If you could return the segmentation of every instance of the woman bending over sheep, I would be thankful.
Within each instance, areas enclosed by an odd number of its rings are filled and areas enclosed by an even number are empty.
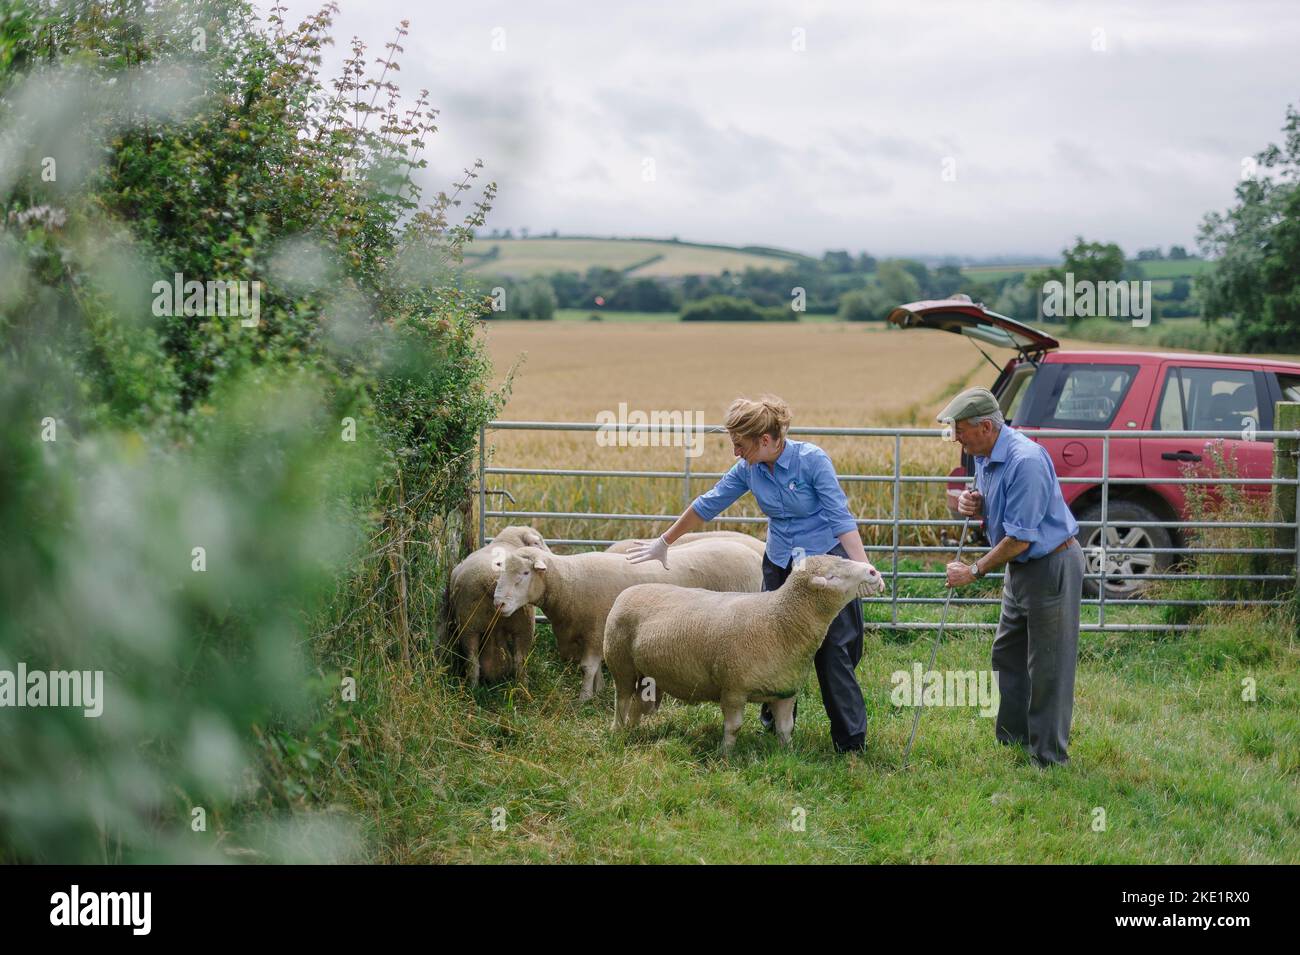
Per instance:
[[[724,423],[739,461],[710,490],[699,496],[664,534],[626,555],[633,563],[654,559],[668,566],[669,546],[683,534],[700,529],[748,491],[752,492],[769,522],[763,568],[763,591],[777,590],[790,574],[796,557],[830,554],[868,564],[874,585],[884,587],[878,571],[870,564],[830,457],[818,445],[785,437],[792,417],[786,402],[768,394],[755,401],[739,397],[730,405]],[[865,704],[854,672],[862,654],[864,633],[861,599],[855,597],[833,619],[813,660],[836,752],[860,751],[864,746],[866,726]],[[760,719],[766,729],[774,729],[770,706],[764,702]]]

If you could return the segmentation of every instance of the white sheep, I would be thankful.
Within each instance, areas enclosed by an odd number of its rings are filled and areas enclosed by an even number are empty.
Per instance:
[[[765,551],[765,542],[748,534],[732,531],[705,531],[703,532],[692,532],[681,535],[670,547],[670,551],[675,554],[677,548],[703,541],[720,540],[731,540],[740,542],[754,549],[761,557]],[[627,554],[640,544],[646,543],[644,539],[633,539],[618,540],[607,548],[605,552]]]
[[[481,680],[491,683],[501,681],[512,675],[521,680],[524,673],[524,662],[535,640],[534,615],[532,611],[501,619],[494,606],[493,595],[504,557],[521,547],[532,547],[550,553],[543,536],[531,527],[510,526],[501,530],[490,543],[470,554],[450,571],[449,591],[452,630],[447,643],[458,642],[470,687],[477,687]]]
[[[795,698],[834,617],[860,592],[877,593],[884,589],[883,580],[873,566],[828,554],[806,557],[778,590],[759,593],[719,593],[662,584],[644,584],[627,589],[618,597],[608,617],[603,644],[604,655],[617,689],[613,729],[635,727],[643,713],[654,710],[665,693],[685,702],[719,701],[724,717],[723,753],[731,751],[747,702],[769,702],[780,741],[790,743]]]
[[[674,551],[671,570],[656,562],[630,563],[625,555],[603,552],[557,555],[535,548],[524,547],[506,556],[497,585],[494,604],[508,618],[528,603],[543,609],[556,637],[558,654],[564,659],[579,661],[584,676],[579,701],[590,699],[603,685],[601,666],[606,617],[621,591],[640,583],[672,583],[719,591],[758,592],[762,585],[761,556],[749,546],[732,540],[698,542]]]

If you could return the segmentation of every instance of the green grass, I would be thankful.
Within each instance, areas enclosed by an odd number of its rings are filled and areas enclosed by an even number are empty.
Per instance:
[[[1145,278],[1153,280],[1198,276],[1212,267],[1212,263],[1203,259],[1188,259],[1184,260],[1160,260],[1136,262],[1141,268]]]
[[[612,322],[658,322],[675,323],[680,321],[680,312],[646,312],[620,311],[597,308],[565,309],[556,309],[555,320],[562,321],[590,321],[592,315],[597,315],[601,321]],[[804,323],[815,322],[836,322],[840,319],[834,314],[816,314],[806,313],[799,316],[797,320]]]
[[[1225,320],[1209,325],[1200,317],[1162,319],[1145,327],[1134,327],[1131,322],[1105,318],[1090,318],[1077,321],[1061,333],[1073,339],[1105,343],[1130,345],[1146,348],[1222,353],[1225,349],[1224,336],[1230,333],[1231,324]]]
[[[1239,613],[1214,630],[1195,634],[1083,634],[1070,766],[1044,773],[1031,768],[1022,753],[994,744],[992,722],[972,708],[932,708],[924,714],[910,769],[899,770],[912,714],[890,703],[891,673],[926,661],[934,634],[898,632],[869,623],[859,676],[868,707],[868,751],[858,760],[834,756],[814,677],[803,687],[793,746],[787,751],[757,727],[757,708],[750,705],[732,757],[720,758],[721,712],[715,704],[686,705],[671,701],[626,738],[611,734],[612,685],[589,704],[577,704],[578,671],[556,659],[549,630],[543,625],[528,668],[528,685],[470,691],[426,657],[412,670],[373,661],[359,665],[359,683],[365,690],[335,797],[362,817],[372,860],[407,862],[908,862],[1231,863],[1300,861],[1300,677],[1294,643],[1264,618]],[[952,634],[940,646],[939,669],[988,669],[990,635]],[[1257,680],[1257,702],[1241,701],[1241,680]],[[910,587],[909,592],[943,593],[937,580]],[[952,619],[991,618],[991,609],[956,613]],[[1106,831],[1092,829],[1098,807],[1106,811]],[[495,810],[503,810],[504,830],[492,826]],[[807,829],[791,828],[802,810]],[[1160,612],[1134,608],[1133,619]],[[937,606],[916,612],[936,619]]]
[[[679,322],[679,312],[645,312],[619,311],[601,308],[584,308],[580,309],[556,309],[555,320],[562,321],[590,321],[592,315],[597,315],[601,321],[610,322]]]

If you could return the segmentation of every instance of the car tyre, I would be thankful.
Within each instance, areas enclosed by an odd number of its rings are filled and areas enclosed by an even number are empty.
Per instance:
[[[1170,529],[1151,525],[1163,519],[1147,507],[1137,502],[1120,500],[1108,502],[1106,548],[1102,548],[1101,527],[1080,527],[1078,539],[1086,557],[1086,574],[1100,574],[1103,554],[1106,562],[1106,600],[1122,600],[1140,597],[1150,586],[1152,581],[1133,579],[1133,574],[1164,574],[1174,565],[1174,554],[1127,553],[1124,548],[1169,548],[1173,546]],[[1096,502],[1083,509],[1076,517],[1080,522],[1101,520],[1101,502]],[[1100,579],[1084,577],[1083,591],[1085,598],[1096,599],[1100,592]]]

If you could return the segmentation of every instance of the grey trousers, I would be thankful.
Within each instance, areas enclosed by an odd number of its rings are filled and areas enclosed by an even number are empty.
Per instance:
[[[1003,743],[1027,745],[1031,755],[1041,764],[1068,763],[1067,751],[1072,714],[1085,557],[1076,539],[1065,550],[1023,563],[1007,563],[1000,617],[992,648],[992,667],[997,675],[1000,703],[995,725],[995,737]]]

